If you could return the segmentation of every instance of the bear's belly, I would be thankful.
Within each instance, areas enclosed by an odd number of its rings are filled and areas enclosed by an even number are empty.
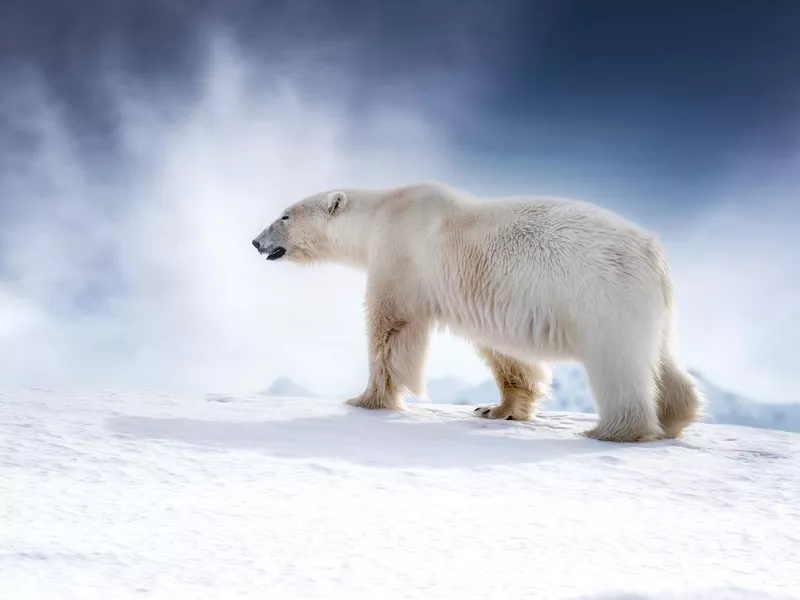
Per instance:
[[[491,307],[476,306],[474,311],[466,310],[446,310],[437,311],[437,323],[454,334],[475,344],[490,347],[497,351],[516,357],[521,360],[569,360],[575,356],[573,337],[570,333],[570,327],[564,318],[547,311],[523,310],[516,313],[512,310],[500,311],[492,311]]]
[[[508,268],[492,267],[491,257],[480,254],[469,261],[465,259],[451,264],[440,259],[427,265],[417,263],[420,281],[416,289],[427,301],[435,320],[458,336],[524,360],[538,359],[567,360],[575,355],[574,350],[585,327],[585,302],[576,301],[573,285],[565,284],[560,273],[555,276],[546,271],[533,269],[527,260],[519,260]]]

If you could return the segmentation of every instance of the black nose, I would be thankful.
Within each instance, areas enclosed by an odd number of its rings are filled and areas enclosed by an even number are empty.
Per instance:
[[[252,244],[256,249],[260,251],[261,249],[259,242],[257,240],[253,240],[252,243]]]

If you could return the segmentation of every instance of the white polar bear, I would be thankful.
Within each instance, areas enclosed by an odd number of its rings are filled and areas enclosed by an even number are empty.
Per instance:
[[[431,328],[440,325],[471,341],[492,371],[502,397],[499,405],[476,408],[475,415],[492,419],[529,420],[535,400],[545,393],[550,377],[547,361],[578,360],[585,366],[599,415],[597,426],[584,434],[600,440],[631,442],[678,436],[698,416],[701,398],[690,377],[677,364],[674,346],[675,332],[673,289],[664,252],[654,236],[621,217],[592,204],[564,199],[530,197],[480,198],[435,182],[384,189],[347,189],[321,192],[293,204],[251,243],[268,259],[300,263],[333,262],[363,269],[367,275],[366,306],[369,341],[369,381],[363,393],[347,403],[364,408],[403,409],[401,393],[424,394],[424,367]]]

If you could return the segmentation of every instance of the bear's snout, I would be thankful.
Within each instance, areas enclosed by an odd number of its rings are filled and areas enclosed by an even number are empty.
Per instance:
[[[254,239],[251,243],[261,255],[266,255],[267,260],[276,260],[283,257],[287,251],[285,247],[273,244],[263,245],[258,239]]]

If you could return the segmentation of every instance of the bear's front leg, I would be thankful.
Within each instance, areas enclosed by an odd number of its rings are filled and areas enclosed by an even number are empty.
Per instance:
[[[384,409],[401,410],[404,406],[401,395],[406,391],[420,395],[423,390],[423,369],[427,353],[430,328],[428,320],[420,316],[412,316],[408,310],[401,310],[388,292],[376,297],[368,291],[367,302],[367,316],[369,343],[369,381],[363,393],[347,401],[348,405],[371,409]]]

